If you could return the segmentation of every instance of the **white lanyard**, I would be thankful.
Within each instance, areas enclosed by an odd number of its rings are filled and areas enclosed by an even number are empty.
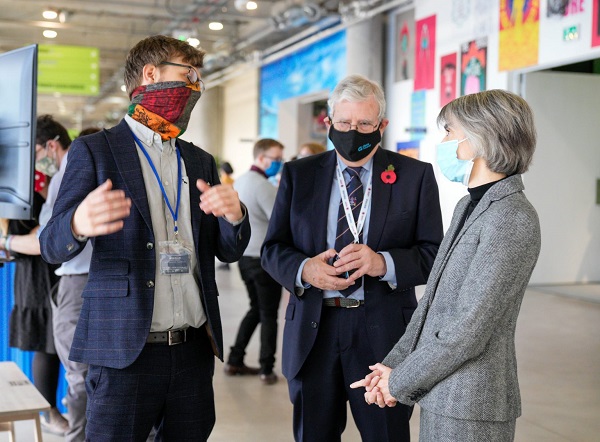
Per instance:
[[[369,173],[368,182],[369,183],[364,195],[362,207],[357,222],[355,222],[354,217],[350,203],[345,180],[342,172],[338,164],[336,164],[336,169],[338,184],[340,190],[341,198],[349,228],[355,240],[354,243],[359,243],[359,236],[363,229],[366,218],[367,212],[369,209],[371,199],[372,187],[371,179],[372,175],[372,171]],[[356,177],[360,180],[360,176]]]

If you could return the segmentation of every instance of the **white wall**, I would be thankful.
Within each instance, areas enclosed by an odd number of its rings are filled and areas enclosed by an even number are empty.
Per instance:
[[[600,178],[600,156],[598,122],[600,111],[600,75],[548,72],[526,74],[525,97],[534,111],[538,136],[538,143],[533,165],[524,178],[527,196],[538,211],[542,232],[542,251],[530,283],[556,283],[600,281],[600,206],[595,203],[596,180]]]
[[[190,119],[187,131],[183,134],[182,139],[192,142],[213,155],[219,155],[222,143],[221,139],[221,135],[223,128],[223,121],[222,117],[223,109],[223,90],[220,86],[214,88],[210,88],[203,94],[193,110]]]

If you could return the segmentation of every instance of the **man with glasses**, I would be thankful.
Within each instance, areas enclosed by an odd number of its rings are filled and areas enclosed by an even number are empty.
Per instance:
[[[239,177],[234,183],[234,187],[244,201],[249,213],[252,232],[250,242],[238,264],[240,273],[246,287],[250,302],[250,307],[240,324],[236,338],[224,370],[226,375],[260,375],[261,382],[265,385],[271,385],[277,382],[277,376],[273,371],[275,359],[277,336],[277,319],[282,287],[261,267],[260,256],[260,249],[265,237],[275,200],[277,189],[267,180],[279,172],[282,163],[284,146],[275,139],[258,139],[253,148],[254,162],[249,171]],[[244,364],[245,350],[256,328],[260,323],[260,369],[249,367]]]
[[[348,401],[363,442],[408,441],[410,408],[403,406],[381,409],[367,405],[361,392],[348,388],[355,375],[364,376],[369,372],[368,366],[384,357],[403,333],[417,305],[414,287],[426,282],[443,235],[438,190],[431,165],[384,149],[380,145],[382,135],[389,122],[385,117],[385,98],[380,85],[358,75],[351,75],[337,85],[328,102],[330,113],[326,123],[335,150],[288,163],[284,166],[279,189],[262,252],[262,264],[275,280],[292,293],[286,310],[282,362],[294,411],[294,434],[296,441],[327,442],[340,441],[345,427]]]
[[[215,278],[215,257],[224,262],[233,262],[240,258],[250,238],[249,220],[235,190],[230,185],[220,185],[215,162],[211,155],[178,137],[186,130],[192,109],[204,89],[198,73],[203,63],[204,52],[174,38],[157,35],[142,40],[128,54],[125,70],[125,84],[131,100],[127,116],[115,127],[77,140],[73,143],[64,179],[70,186],[61,186],[52,216],[40,238],[43,258],[54,263],[66,261],[80,253],[90,238],[94,244],[88,281],[83,292],[83,303],[70,354],[70,360],[89,364],[86,386],[88,394],[86,441],[145,440],[154,425],[160,440],[207,440],[214,426],[215,414],[212,380],[215,354],[222,359],[223,347]]]

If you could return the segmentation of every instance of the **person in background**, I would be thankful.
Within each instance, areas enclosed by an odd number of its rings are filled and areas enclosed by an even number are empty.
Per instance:
[[[234,172],[232,167],[230,163],[228,162],[223,162],[220,166],[220,179],[222,184],[228,184],[232,185],[234,184],[234,180],[232,176]]]
[[[69,360],[69,355],[77,322],[79,318],[83,301],[82,293],[88,278],[92,249],[92,245],[89,241],[83,251],[71,260],[64,263],[55,271],[61,277],[58,286],[51,299],[54,339],[57,353],[65,369],[68,386],[66,398],[68,413],[69,429],[65,435],[65,442],[83,442],[85,438],[87,394],[85,387],[85,380],[88,368],[87,364],[77,362]],[[69,154],[69,146],[66,147],[65,153],[58,165],[59,169],[52,179],[48,188],[48,196],[40,214],[40,234],[51,216],[59,189],[63,180]],[[38,139],[50,138],[56,133],[66,133],[66,129],[49,115],[38,117],[37,123]],[[99,132],[99,128],[91,127],[81,131],[79,137]]]
[[[250,242],[238,264],[241,276],[246,286],[250,302],[250,308],[241,322],[224,371],[228,375],[260,375],[260,380],[266,385],[274,384],[278,379],[273,370],[275,359],[277,336],[277,318],[282,288],[261,266],[260,257],[260,249],[265,237],[276,196],[277,190],[268,180],[270,172],[279,170],[283,157],[283,145],[275,139],[261,139],[255,143],[253,150],[254,162],[249,171],[239,177],[234,186],[247,207],[252,231]],[[245,350],[256,328],[260,323],[260,369],[249,367],[244,364]]]
[[[56,398],[59,376],[60,362],[53,334],[53,319],[51,301],[60,278],[55,272],[59,266],[46,263],[41,257],[38,236],[43,205],[53,186],[53,177],[57,174],[72,140],[63,126],[55,124],[50,116],[42,116],[37,118],[36,135],[36,173],[33,212],[34,218],[30,221],[22,221],[12,220],[9,225],[9,235],[0,239],[0,250],[5,250],[16,258],[14,286],[14,304],[9,323],[10,330],[9,345],[27,351],[34,351],[32,367],[34,384],[51,406],[50,411],[42,414],[41,424],[44,431],[62,436],[70,430],[68,423],[56,407]]]
[[[81,253],[90,239],[94,243],[88,280],[83,292],[83,303],[70,354],[71,360],[89,365],[86,386],[88,391],[86,441],[144,441],[154,426],[157,430],[156,440],[201,442],[208,439],[216,420],[213,391],[214,355],[222,359],[223,347],[215,272],[215,256],[226,263],[239,260],[250,239],[250,226],[246,210],[232,186],[220,184],[216,164],[211,155],[180,137],[187,128],[192,110],[204,90],[200,75],[205,52],[173,37],[155,35],[139,41],[129,52],[125,66],[125,83],[131,102],[128,113],[116,127],[75,140],[70,152],[63,182],[78,184],[61,186],[51,218],[40,235],[42,255],[47,262],[62,263]]]
[[[438,189],[431,165],[381,148],[382,135],[389,122],[384,116],[386,102],[380,85],[362,76],[352,74],[337,85],[329,100],[330,115],[326,120],[329,136],[336,150],[285,163],[277,196],[262,251],[262,264],[266,271],[291,293],[285,316],[282,363],[294,409],[293,416],[295,441],[328,442],[340,441],[345,427],[348,401],[363,442],[408,441],[411,408],[405,406],[382,410],[367,406],[361,392],[349,388],[350,382],[366,374],[368,365],[386,355],[403,333],[417,304],[414,287],[426,282],[443,235]]]
[[[446,136],[438,147],[437,160],[441,170],[448,179],[467,185],[469,194],[459,201],[428,281],[425,293],[404,335],[380,363],[371,365],[372,372],[352,387],[366,387],[365,400],[381,407],[419,403],[421,408],[420,440],[429,442],[472,441],[510,441],[514,439],[516,419],[521,412],[515,348],[515,327],[523,296],[540,252],[540,225],[536,211],[525,196],[522,175],[530,165],[536,144],[536,133],[532,111],[521,97],[503,90],[492,90],[459,97],[443,107],[437,121],[446,129]]]
[[[314,155],[325,152],[327,150],[325,146],[319,143],[312,142],[308,142],[301,145],[298,153],[296,159],[304,158],[309,156]]]

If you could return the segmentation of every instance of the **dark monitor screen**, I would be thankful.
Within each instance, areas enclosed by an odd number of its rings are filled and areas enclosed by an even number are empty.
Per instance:
[[[31,219],[33,203],[35,144],[36,126],[37,60],[37,44],[0,54],[0,214],[0,218],[19,219]]]

